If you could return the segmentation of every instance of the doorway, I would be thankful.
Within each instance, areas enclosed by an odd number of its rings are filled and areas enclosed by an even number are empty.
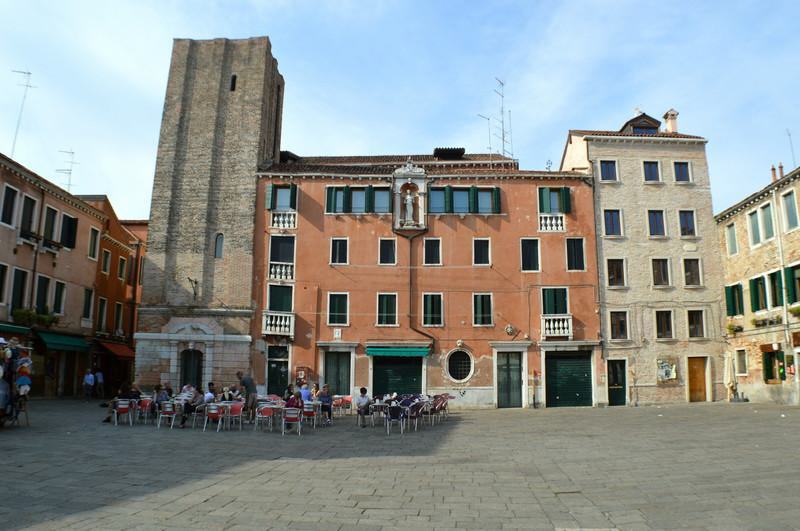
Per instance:
[[[607,364],[608,382],[608,400],[609,406],[622,406],[626,405],[627,388],[626,385],[626,360],[608,360]]]
[[[289,380],[289,353],[288,346],[278,345],[269,345],[267,353],[267,393],[282,396],[288,386]]]
[[[181,354],[181,379],[178,385],[182,386],[188,383],[199,389],[202,387],[202,372],[203,356],[201,351],[192,349],[186,349]]]
[[[324,383],[328,385],[331,395],[351,395],[350,375],[351,355],[350,351],[342,352],[330,351],[325,353],[324,368]]]
[[[707,400],[706,375],[706,369],[707,359],[704,357],[688,357],[689,402],[701,402]]]
[[[408,394],[418,394],[422,392],[422,357],[405,357],[373,356],[373,391],[375,395],[381,395],[395,393],[399,395]]]
[[[573,353],[548,353],[545,364],[546,407],[561,407],[592,406],[592,365],[591,352],[577,352]]]
[[[497,352],[497,408],[515,408],[522,407],[522,353],[518,352]]]

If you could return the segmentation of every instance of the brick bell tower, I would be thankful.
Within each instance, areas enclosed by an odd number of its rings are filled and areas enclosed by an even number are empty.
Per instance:
[[[249,368],[251,344],[250,326],[254,311],[252,284],[257,171],[259,164],[279,157],[284,82],[267,37],[234,40],[224,39],[203,40],[175,39],[173,48],[160,133],[151,206],[150,221],[137,339],[136,378],[143,386],[168,381],[174,386],[189,383],[205,387],[209,381],[233,383],[236,371]]]

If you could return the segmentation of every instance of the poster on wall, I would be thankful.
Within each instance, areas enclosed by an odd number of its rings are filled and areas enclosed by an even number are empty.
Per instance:
[[[673,358],[662,358],[657,360],[657,380],[659,384],[668,384],[677,382],[677,359]]]

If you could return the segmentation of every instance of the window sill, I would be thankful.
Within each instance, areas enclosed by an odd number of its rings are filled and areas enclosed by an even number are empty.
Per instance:
[[[603,238],[611,240],[624,240],[626,236],[622,235],[604,235]]]
[[[658,290],[665,290],[674,289],[675,286],[671,285],[655,285],[651,288]]]
[[[633,340],[626,338],[622,339],[609,339],[610,344],[621,344],[633,342],[631,341]]]
[[[492,324],[482,324],[484,325],[478,324],[473,324],[472,326],[475,328],[492,328],[496,325]]]
[[[333,267],[344,266],[348,266],[351,264],[347,263],[330,263],[329,266]]]
[[[584,269],[569,269],[565,270],[568,272],[572,272],[576,273],[581,272],[585,272],[588,270]]]
[[[607,289],[612,290],[624,291],[629,289],[629,286],[625,285],[626,286],[607,286]]]
[[[397,324],[390,324],[392,325],[386,324],[375,324],[375,327],[380,328],[397,328],[401,325]]]
[[[472,263],[473,267],[486,268],[490,268],[493,266],[490,264],[476,264]]]
[[[519,272],[524,273],[541,273],[541,270],[522,270]]]
[[[376,264],[380,267],[396,267],[397,265],[397,263],[387,264],[389,263],[385,264],[379,263],[380,264]]]
[[[507,216],[507,213],[486,213],[456,212],[428,212],[427,215],[430,216],[440,217],[441,216],[456,216],[462,218],[468,216],[482,216],[486,217],[495,216]]]
[[[735,375],[735,376],[740,377],[745,377],[749,376],[749,373],[738,373],[738,371]]]
[[[442,267],[442,266],[441,262],[440,264],[423,264],[423,267]]]
[[[665,184],[664,181],[659,180],[657,181],[648,181],[646,180],[642,182],[646,185],[663,185]]]
[[[696,290],[703,289],[706,287],[703,285],[684,285],[684,288],[687,289]]]
[[[327,323],[327,326],[333,328],[345,328],[350,326],[350,324],[349,323],[345,324],[337,324]]]
[[[597,181],[601,184],[621,184],[621,182],[619,179],[609,180],[605,180],[601,178]]]
[[[425,328],[443,328],[444,326],[444,324],[434,325],[427,325],[423,324],[422,327]]]
[[[695,184],[694,182],[690,180],[691,181],[674,181],[675,184],[681,186],[693,185]]]
[[[667,240],[670,238],[668,236],[664,235],[652,235],[648,236],[648,239],[653,240],[660,240],[662,241]]]
[[[707,341],[711,338],[705,337],[689,337],[688,340],[694,342],[698,342]]]
[[[677,341],[677,339],[675,338],[656,338],[655,341],[661,343],[673,343]]]

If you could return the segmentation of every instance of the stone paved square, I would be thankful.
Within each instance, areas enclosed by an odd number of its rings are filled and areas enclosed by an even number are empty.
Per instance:
[[[0,431],[0,451],[5,457],[2,478],[8,494],[0,498],[0,529],[418,529],[800,529],[800,468],[795,451],[800,435],[800,408],[749,404],[707,404],[633,408],[468,411],[452,413],[448,421],[401,436],[396,430],[388,438],[380,428],[358,429],[354,417],[339,418],[332,428],[309,430],[302,436],[255,432],[247,425],[242,433],[101,425],[102,411],[97,405],[68,401],[33,401],[30,428],[8,428]]]

